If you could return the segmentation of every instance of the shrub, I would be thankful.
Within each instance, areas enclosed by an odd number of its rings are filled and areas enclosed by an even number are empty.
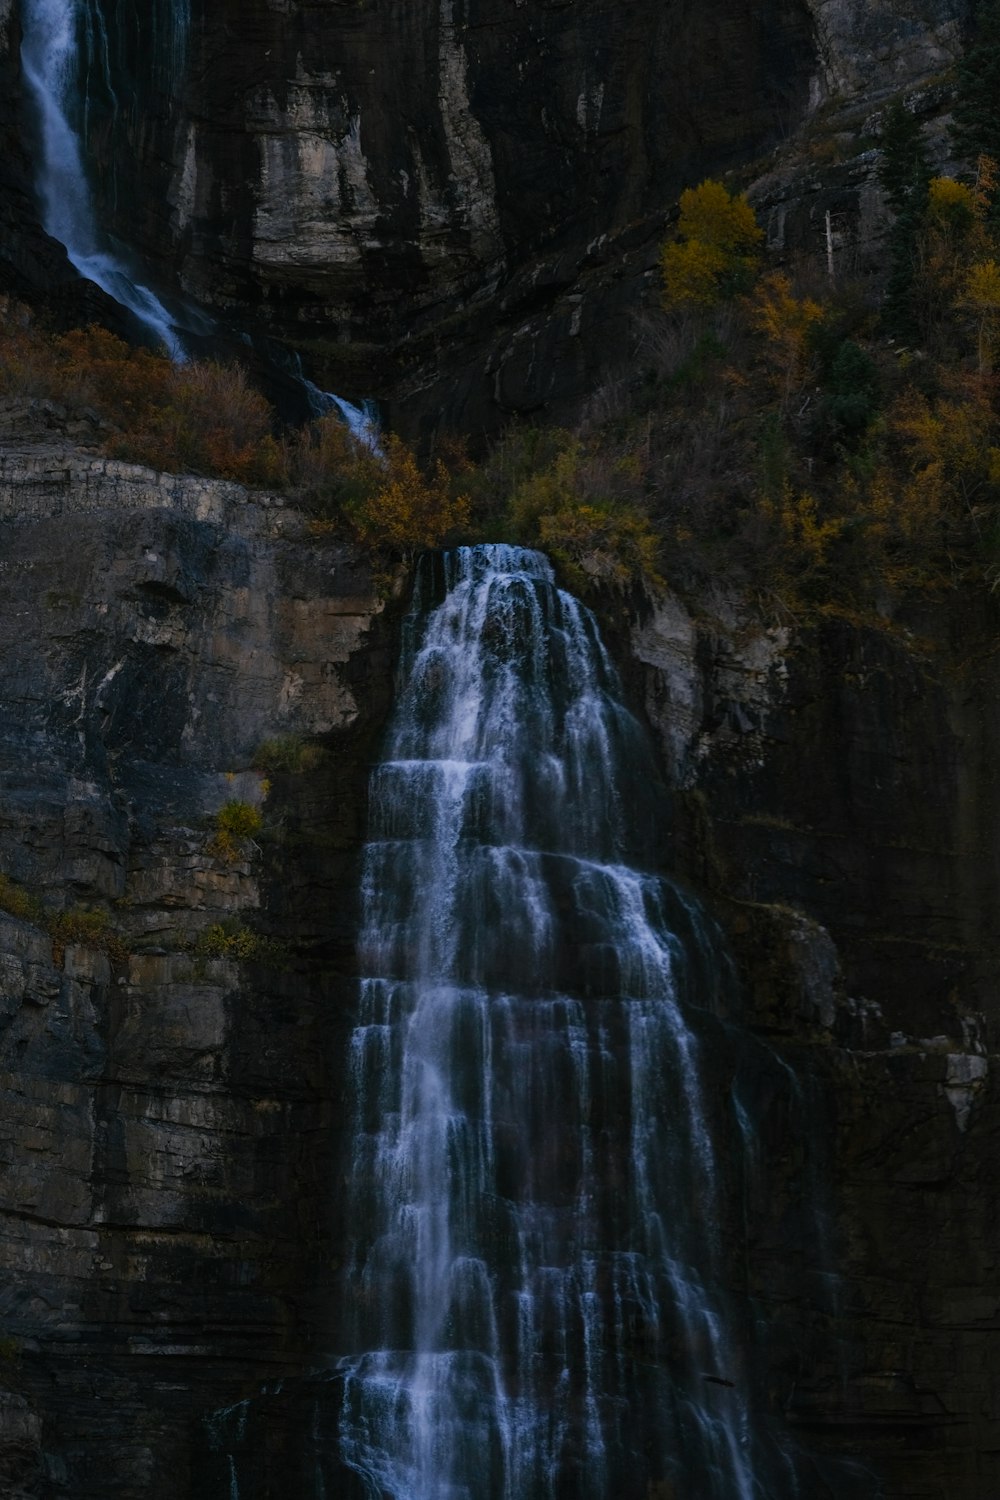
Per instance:
[[[331,412],[302,428],[290,440],[288,459],[290,480],[321,514],[331,518],[339,515],[345,505],[361,503],[376,490],[384,474],[384,469],[377,453],[354,437],[338,414]]]
[[[370,491],[357,499],[345,502],[344,510],[359,539],[376,548],[411,558],[418,551],[439,546],[452,534],[468,526],[470,519],[470,503],[468,494],[454,494],[450,473],[439,460],[427,475],[422,472],[411,449],[398,436],[390,435],[385,441],[379,475]]]
[[[61,966],[67,947],[77,945],[103,952],[115,963],[125,962],[128,951],[126,945],[112,925],[108,913],[100,908],[76,905],[60,912],[46,908],[39,898],[16,883],[4,874],[0,874],[0,909],[47,932],[52,940],[53,962]]]
[[[285,477],[285,458],[271,431],[273,415],[267,400],[249,386],[245,372],[240,366],[224,366],[215,362],[194,362],[179,366],[168,366],[170,373],[159,400],[147,406],[144,415],[115,442],[114,451],[121,456],[168,471],[189,470],[208,473],[249,485],[283,484]]]
[[[562,447],[546,468],[525,478],[515,489],[508,506],[509,527],[518,541],[547,550],[562,568],[570,585],[585,593],[597,583],[623,588],[640,581],[654,586],[660,582],[657,566],[658,540],[639,502],[645,475],[640,457],[633,452],[606,455],[578,439],[562,433]]]
[[[53,944],[53,957],[57,966],[61,964],[67,947],[77,945],[103,952],[115,963],[122,963],[127,957],[127,948],[121,937],[113,930],[108,913],[99,908],[75,906],[49,916],[48,925]]]
[[[576,504],[539,517],[539,542],[560,566],[570,584],[584,594],[596,584],[622,589],[639,580],[654,587],[662,583],[657,566],[659,542],[646,517],[628,505],[611,501],[600,504]]]
[[[765,336],[766,357],[773,382],[780,395],[782,410],[787,406],[791,396],[803,377],[809,353],[811,331],[823,318],[823,309],[812,298],[798,298],[793,295],[789,278],[783,272],[774,272],[762,278],[749,302],[750,324]]]
[[[273,414],[267,401],[250,387],[242,367],[195,361],[177,366],[162,354],[132,347],[107,330],[94,326],[53,337],[40,328],[28,310],[6,299],[0,302],[0,393],[15,396],[43,396],[73,408],[90,408],[117,430],[107,449],[114,455],[172,472],[191,470],[250,484],[285,483],[285,455],[272,434]]]
[[[43,925],[46,916],[45,909],[39,899],[11,880],[7,875],[0,873],[0,909],[19,919],[38,925]]]
[[[209,852],[225,863],[234,863],[243,853],[242,845],[251,840],[260,832],[263,822],[262,815],[258,807],[242,801],[230,800],[216,813],[214,833],[209,843]]]
[[[950,235],[961,237],[969,233],[975,224],[977,216],[976,194],[972,188],[949,177],[934,177],[928,185],[927,214],[931,224]]]
[[[259,746],[253,757],[253,768],[271,775],[277,773],[302,774],[315,768],[322,758],[323,752],[319,745],[307,741],[300,735],[286,735],[265,740]]]
[[[277,961],[284,953],[283,946],[276,940],[264,937],[242,924],[238,918],[228,918],[210,925],[199,933],[193,947],[195,957],[202,960],[219,959],[234,961]]]
[[[60,399],[72,406],[90,406],[109,422],[126,430],[148,421],[158,405],[168,400],[176,369],[165,355],[130,346],[98,325],[65,333],[54,341],[53,350],[58,363]]]

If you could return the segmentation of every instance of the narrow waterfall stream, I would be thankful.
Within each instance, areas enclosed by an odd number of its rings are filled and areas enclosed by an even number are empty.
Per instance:
[[[216,326],[211,317],[181,294],[168,299],[170,307],[147,285],[135,255],[111,239],[100,222],[89,178],[85,126],[99,94],[112,114],[137,106],[134,97],[123,97],[115,78],[113,24],[124,24],[117,8],[105,13],[104,0],[23,0],[21,60],[25,81],[35,107],[40,137],[36,182],[45,232],[62,244],[73,267],[133,315],[155,345],[161,345],[173,361],[183,361],[188,354],[184,333],[208,336]],[[133,18],[145,44],[148,83],[168,95],[180,87],[186,65],[190,27],[190,0],[153,0]],[[296,358],[292,379],[300,383],[307,407],[315,416],[335,408],[358,441],[378,451],[378,424],[370,408],[359,407],[305,379]],[[282,358],[271,361],[283,367],[289,362],[284,350]]]
[[[89,182],[81,127],[89,96],[88,79],[100,72],[109,94],[114,94],[104,16],[92,0],[24,0],[21,57],[25,80],[36,107],[41,136],[37,178],[45,231],[65,247],[69,260],[82,277],[93,282],[134,315],[156,342],[162,343],[172,358],[183,359],[184,352],[173,315],[142,280],[126,255],[112,245],[99,223]],[[173,7],[170,50],[173,57],[183,59],[186,40],[187,4]]]
[[[428,569],[409,618],[400,693],[384,759],[372,776],[370,840],[364,856],[360,1015],[349,1060],[355,1111],[348,1216],[355,1237],[345,1280],[352,1351],[343,1361],[342,1452],[373,1494],[400,1500],[603,1500],[612,1496],[748,1500],[756,1494],[741,1353],[720,1294],[718,1173],[702,1079],[702,1046],[688,1011],[711,1000],[697,991],[694,971],[711,965],[697,913],[651,867],[656,844],[655,773],[643,731],[623,705],[617,679],[589,612],[556,585],[543,556],[503,545],[460,550],[444,558],[444,597],[434,603]]]

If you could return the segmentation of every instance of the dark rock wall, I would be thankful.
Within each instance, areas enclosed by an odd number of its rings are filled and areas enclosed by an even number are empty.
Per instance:
[[[391,692],[391,644],[363,567],[345,550],[312,546],[280,501],[250,500],[234,486],[170,479],[56,448],[5,450],[0,461],[2,665],[0,729],[0,870],[56,907],[101,905],[128,955],[53,940],[37,925],[0,912],[0,1150],[4,1162],[0,1230],[0,1455],[33,1496],[177,1498],[195,1492],[189,1457],[206,1415],[292,1369],[322,1343],[334,1233],[334,1144],[343,1080],[334,1065],[348,1015],[354,872],[370,746]],[[295,734],[311,747],[310,774],[279,768],[265,802],[265,830],[226,859],[213,849],[214,813],[230,799],[262,803],[263,780],[250,764],[262,740]],[[199,932],[222,921],[281,931],[285,953],[249,966],[194,951]]]
[[[831,621],[806,631],[762,630],[720,599],[714,616],[696,623],[676,601],[664,603],[635,635],[650,717],[657,728],[676,791],[675,858],[701,890],[712,892],[741,969],[748,1025],[790,1065],[789,1091],[771,1100],[760,1150],[759,1182],[747,1212],[750,1278],[775,1323],[775,1370],[783,1372],[787,1416],[817,1450],[856,1457],[872,1473],[871,1494],[892,1497],[993,1494],[1000,1483],[996,1420],[1000,1380],[1000,1318],[995,1261],[1000,1192],[993,1167],[1000,1132],[997,859],[1000,842],[995,600],[955,600],[905,620],[868,625]],[[822,1221],[816,1242],[802,1232],[806,1210]],[[813,1206],[788,1198],[800,1172]]]
[[[274,1407],[275,1437],[260,1452],[270,1474],[298,1455],[311,1411],[337,1400],[301,1379],[324,1348],[338,1244],[336,1144],[345,1084],[340,1058],[350,1009],[356,854],[362,836],[365,770],[390,698],[394,627],[350,553],[311,541],[294,511],[220,483],[168,478],[43,443],[4,450],[0,463],[3,714],[0,720],[0,869],[57,906],[101,904],[129,955],[58,943],[33,923],[0,914],[0,1139],[6,1165],[0,1209],[0,1470],[28,1496],[217,1498],[220,1482],[205,1419],[282,1378],[298,1396]],[[677,598],[663,599],[632,632],[633,673],[661,747],[675,810],[667,860],[713,903],[734,945],[751,1039],[738,1048],[735,1093],[760,1125],[742,1209],[743,1271],[768,1351],[771,1406],[808,1450],[860,1464],[861,1495],[981,1500],[998,1486],[994,1409],[1000,1384],[1000,1311],[996,1301],[997,961],[998,736],[994,601],[962,603],[905,621],[765,630],[722,593],[697,621]],[[237,919],[286,944],[281,964],[198,957],[192,946],[208,924]],[[229,861],[212,848],[213,814],[233,797],[262,804],[265,830]],[[298,734],[311,756],[275,772],[267,798],[252,760],[263,739]],[[830,1484],[818,1469],[815,1494],[844,1500]]]
[[[191,296],[238,326],[263,327],[307,349],[319,378],[351,398],[376,395],[399,404],[398,420],[412,428],[446,419],[482,429],[509,413],[578,398],[608,362],[607,322],[634,305],[667,210],[680,188],[787,135],[806,110],[817,66],[812,19],[804,0],[767,0],[767,4],[599,3],[513,5],[506,0],[363,0],[361,4],[194,0],[184,61],[176,43],[180,0],[139,7],[126,0],[88,0],[109,39],[110,88],[95,65],[83,112],[95,189],[106,225],[144,257],[164,288],[178,279]],[[16,17],[10,17],[3,62],[13,86],[0,120],[19,146],[21,180],[33,122],[18,85]],[[443,388],[436,388],[442,346],[451,350]],[[605,273],[575,293],[577,278],[597,266]],[[632,265],[623,258],[640,241],[645,251]],[[490,366],[501,337],[513,341]]]
[[[656,301],[656,255],[673,202],[683,186],[786,146],[821,104],[832,118],[849,111],[848,137],[887,94],[937,76],[957,51],[964,0],[768,0],[761,5],[643,1],[511,4],[511,0],[397,0],[190,3],[190,34],[181,46],[186,0],[88,0],[85,12],[105,27],[110,84],[95,65],[81,109],[103,221],[149,263],[151,277],[167,292],[177,284],[235,328],[269,331],[303,349],[315,378],[352,399],[377,396],[397,427],[429,438],[443,425],[481,435],[518,413],[566,420],[603,377],[635,359],[632,323],[646,301]],[[10,0],[0,0],[0,129],[11,150],[0,163],[0,200],[17,233],[0,239],[0,282],[66,296],[58,254],[31,220],[32,119],[19,83],[17,16]],[[825,209],[835,211],[838,240],[855,241],[873,199],[872,165],[816,191],[812,164],[800,162],[759,194],[774,244],[820,246]]]
[[[213,5],[196,17],[189,154],[175,192],[175,253],[186,285],[212,305],[248,311],[309,349],[324,380],[347,394],[389,397],[397,420],[412,428],[420,419],[483,428],[508,411],[537,409],[566,387],[579,395],[608,352],[584,327],[579,304],[562,304],[555,327],[489,368],[501,330],[537,324],[595,258],[625,230],[661,212],[686,182],[745,157],[802,116],[814,61],[810,20],[805,5],[788,0],[759,7],[646,3],[511,6],[506,0],[368,0],[360,6],[241,6]],[[451,349],[445,388],[424,399],[416,394],[439,374],[441,346]],[[596,323],[616,291],[610,275],[593,305]]]

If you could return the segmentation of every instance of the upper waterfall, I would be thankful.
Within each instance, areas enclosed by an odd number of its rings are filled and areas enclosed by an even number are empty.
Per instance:
[[[112,42],[101,0],[24,0],[22,68],[37,113],[40,149],[36,177],[45,231],[65,247],[69,260],[82,277],[93,282],[137,319],[149,336],[177,362],[187,358],[184,331],[211,332],[213,321],[186,299],[176,298],[172,311],[145,282],[134,255],[114,243],[102,227],[89,180],[84,134],[94,92],[100,87],[114,116],[126,105],[116,88]],[[158,0],[144,22],[148,29],[150,77],[164,92],[178,87],[186,61],[190,16],[189,0]],[[293,378],[299,381],[314,416],[335,408],[359,443],[378,450],[377,424],[371,412],[305,380],[296,357]]]
[[[79,30],[83,23],[90,41],[87,50],[95,58],[107,58],[103,18],[84,0],[84,12],[81,16],[79,0],[24,0],[22,60],[24,76],[37,109],[41,146],[37,175],[45,231],[65,246],[69,260],[81,275],[94,283],[132,313],[155,340],[163,345],[175,360],[185,357],[174,318],[154,292],[140,280],[126,255],[114,248],[99,224],[87,173],[83,143],[77,121],[83,112],[84,86]],[[174,37],[174,52],[184,44]]]

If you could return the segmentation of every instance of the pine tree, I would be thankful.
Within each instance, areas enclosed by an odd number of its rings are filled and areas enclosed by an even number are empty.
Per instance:
[[[887,324],[900,336],[910,338],[918,335],[917,321],[912,304],[920,238],[927,206],[931,170],[921,124],[898,98],[886,110],[880,139],[881,157],[878,169],[879,181],[896,216],[889,235],[890,266],[884,313]]]
[[[981,154],[1000,161],[1000,0],[980,0],[975,8],[971,44],[956,68],[957,95],[953,111],[952,137],[956,150],[972,163]]]
[[[925,203],[931,172],[922,124],[898,97],[887,108],[879,138],[881,157],[878,168],[879,181],[892,208],[898,215],[914,208],[921,209]]]

